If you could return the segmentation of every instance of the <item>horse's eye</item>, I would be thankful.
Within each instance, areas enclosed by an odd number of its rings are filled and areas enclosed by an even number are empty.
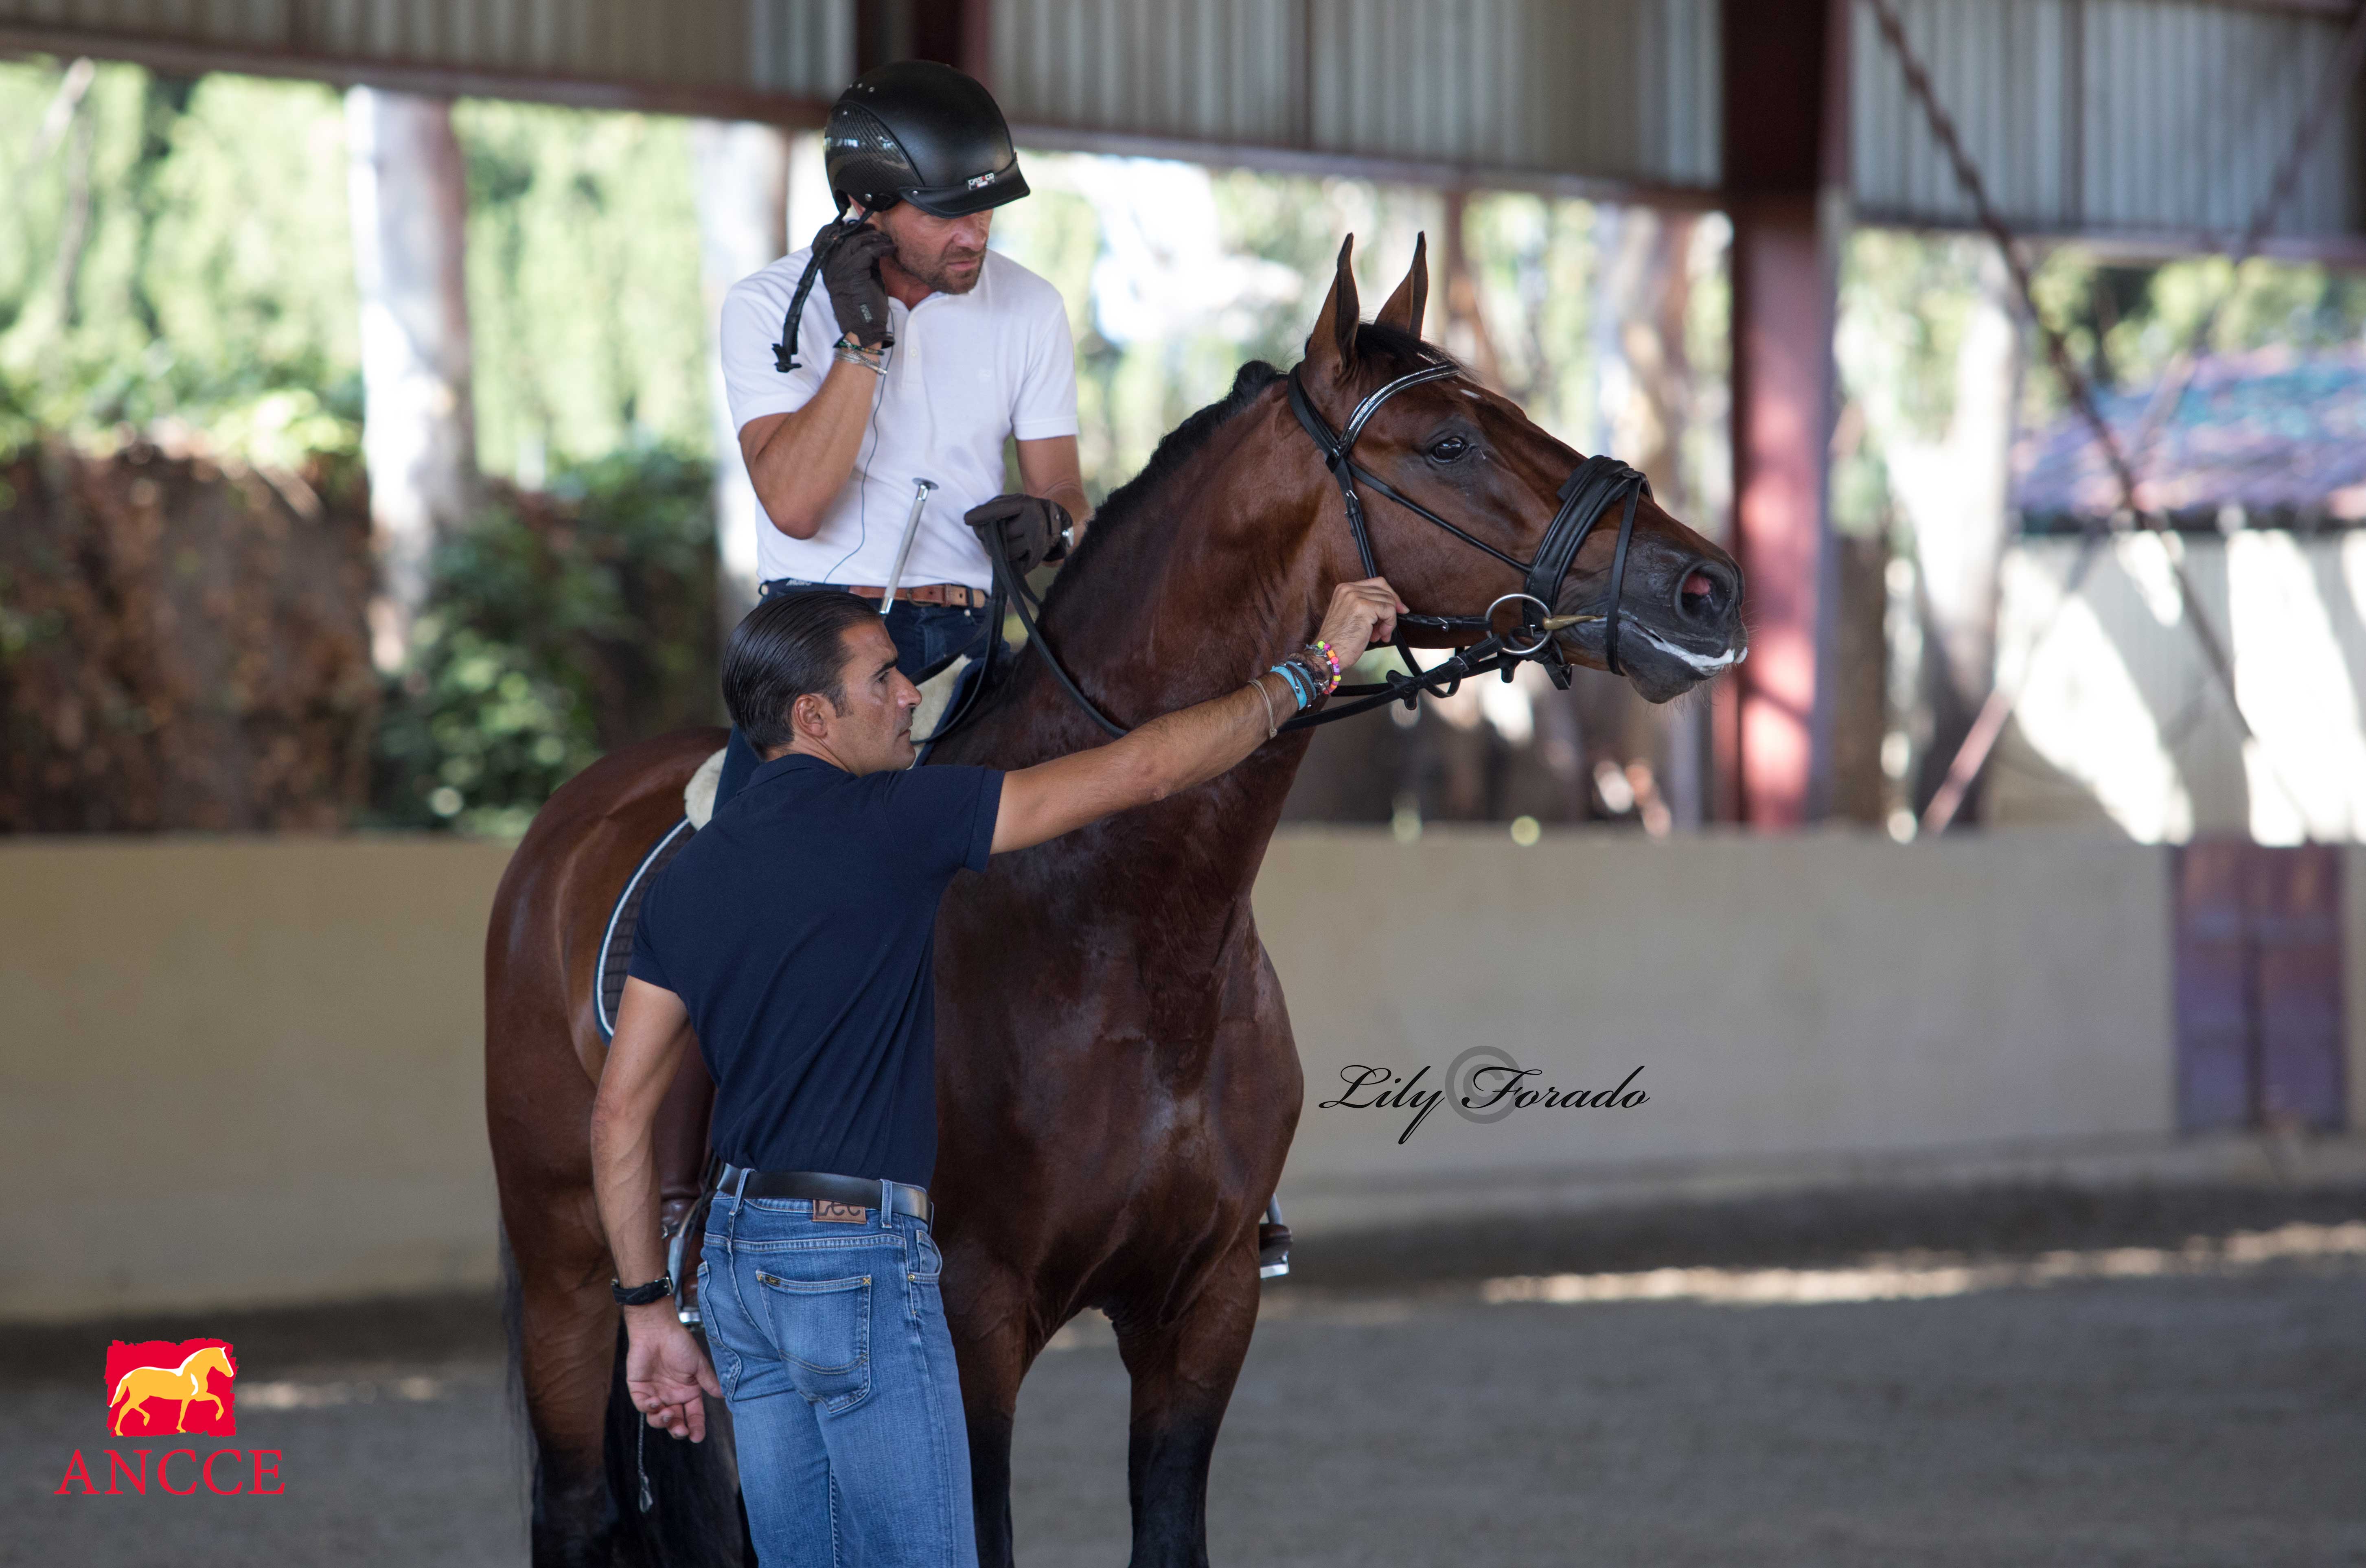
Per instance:
[[[1427,451],[1427,457],[1436,462],[1452,462],[1465,456],[1470,448],[1470,442],[1459,435],[1448,435],[1435,443]]]

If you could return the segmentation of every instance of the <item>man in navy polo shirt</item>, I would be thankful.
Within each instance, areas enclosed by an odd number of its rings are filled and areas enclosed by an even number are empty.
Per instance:
[[[648,892],[591,1126],[595,1182],[629,1335],[627,1388],[649,1424],[698,1441],[704,1434],[704,1393],[722,1393],[733,1412],[742,1492],[760,1559],[766,1564],[975,1564],[966,1438],[926,1191],[935,1158],[932,950],[938,903],[956,873],[1217,776],[1271,738],[1279,722],[1327,689],[1403,609],[1384,581],[1374,579],[1336,588],[1317,643],[1231,694],[1162,716],[1111,743],[1016,772],[952,765],[913,769],[912,716],[920,700],[873,605],[829,590],[774,594],[736,628],[723,667],[726,705],[763,761]],[[699,1284],[713,1366],[675,1316],[659,1247],[651,1122],[685,1049],[700,1049],[716,1086],[711,1139],[727,1165],[710,1213]]]

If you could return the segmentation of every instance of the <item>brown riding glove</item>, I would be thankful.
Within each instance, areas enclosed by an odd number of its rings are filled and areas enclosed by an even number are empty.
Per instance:
[[[963,519],[977,534],[991,558],[995,550],[986,530],[997,530],[1015,572],[1022,578],[1042,564],[1062,560],[1067,553],[1072,521],[1065,508],[1050,499],[1008,492],[970,509]]]
[[[866,224],[849,231],[835,220],[817,233],[813,247],[822,256],[821,277],[827,286],[838,325],[865,349],[877,349],[887,342],[892,329],[887,297],[879,263],[896,251],[895,240],[881,229]]]

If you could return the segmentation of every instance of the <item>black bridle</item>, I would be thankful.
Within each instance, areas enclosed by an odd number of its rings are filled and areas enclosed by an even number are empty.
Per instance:
[[[1613,674],[1625,675],[1617,652],[1623,581],[1639,496],[1651,493],[1645,476],[1614,458],[1597,455],[1583,459],[1559,489],[1561,503],[1531,560],[1521,561],[1416,502],[1352,460],[1353,446],[1376,412],[1391,397],[1412,387],[1459,374],[1459,367],[1440,360],[1388,381],[1357,405],[1342,431],[1335,432],[1313,407],[1296,367],[1288,376],[1290,410],[1313,442],[1340,489],[1352,537],[1367,577],[1380,576],[1358,488],[1358,482],[1524,575],[1520,591],[1500,596],[1478,615],[1399,615],[1393,644],[1407,672],[1390,671],[1382,682],[1340,686],[1332,696],[1350,700],[1298,716],[1279,727],[1286,732],[1334,722],[1398,700],[1412,709],[1425,691],[1451,696],[1463,679],[1497,671],[1509,682],[1521,662],[1541,661],[1557,688],[1567,688],[1572,674],[1558,646],[1558,631],[1574,618],[1555,616],[1551,609],[1583,543],[1611,505],[1624,499],[1604,620],[1606,664]],[[1005,598],[1022,622],[1028,638],[1074,702],[1112,738],[1130,732],[1087,696],[1046,644],[1032,613],[1041,608],[1013,569],[997,528],[982,530],[995,575],[997,611]],[[1478,640],[1426,670],[1416,660],[1405,634],[1408,626],[1433,633],[1478,633]],[[1508,601],[1522,605],[1516,642],[1493,629],[1493,613]],[[975,701],[968,701],[928,742],[945,736],[979,711]],[[972,699],[986,682],[972,682]]]
[[[1335,432],[1313,404],[1297,367],[1289,376],[1289,406],[1322,455],[1340,490],[1350,531],[1367,577],[1380,576],[1358,489],[1359,482],[1462,541],[1524,574],[1520,592],[1498,598],[1482,615],[1436,616],[1414,614],[1400,615],[1395,647],[1417,674],[1403,628],[1493,635],[1493,612],[1508,599],[1522,604],[1522,629],[1537,639],[1527,649],[1504,648],[1515,658],[1545,660],[1560,687],[1569,684],[1568,666],[1559,652],[1553,631],[1544,625],[1576,555],[1596,523],[1616,501],[1625,498],[1604,617],[1606,664],[1612,674],[1625,674],[1617,656],[1618,615],[1638,498],[1650,493],[1649,482],[1641,473],[1613,458],[1599,455],[1583,459],[1559,489],[1561,503],[1531,560],[1524,563],[1412,500],[1353,460],[1353,447],[1374,413],[1391,398],[1406,389],[1460,374],[1451,363],[1436,362],[1400,376],[1370,393],[1352,411],[1343,430]]]

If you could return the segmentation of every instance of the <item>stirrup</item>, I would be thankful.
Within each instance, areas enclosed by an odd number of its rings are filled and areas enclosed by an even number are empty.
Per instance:
[[[695,1200],[670,1218],[660,1216],[660,1239],[665,1241],[668,1276],[674,1280],[678,1318],[683,1325],[695,1331],[700,1329],[703,1322],[694,1280],[683,1278],[682,1270],[685,1258],[690,1224],[701,1205]]]
[[[1270,1201],[1264,1219],[1258,1226],[1259,1258],[1259,1274],[1261,1279],[1278,1278],[1290,1274],[1290,1254],[1292,1239],[1291,1232],[1283,1221],[1277,1197]]]
[[[1259,1271],[1260,1278],[1270,1279],[1288,1275],[1290,1269],[1290,1256],[1292,1236],[1288,1225],[1270,1223],[1261,1223],[1258,1228],[1260,1263]]]

